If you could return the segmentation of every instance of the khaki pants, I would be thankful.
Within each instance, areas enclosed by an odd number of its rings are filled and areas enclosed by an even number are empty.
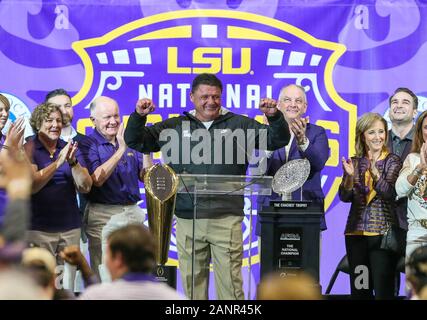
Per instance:
[[[57,275],[63,275],[62,283],[64,288],[74,292],[75,283],[76,267],[64,262],[60,257],[59,254],[66,246],[75,245],[79,246],[81,231],[79,227],[78,229],[74,229],[64,232],[55,232],[55,233],[32,230],[27,231],[26,237],[27,239],[27,243],[32,244],[38,247],[44,248],[51,252],[55,257],[59,270],[57,267]],[[63,274],[62,271],[62,265],[63,269]]]
[[[224,218],[214,219],[197,219],[195,227],[195,278],[193,298],[199,300],[208,299],[209,275],[209,267],[210,259],[212,258],[217,299],[222,300],[226,299],[231,300],[243,300],[244,298],[242,274],[241,273],[243,253],[242,216],[233,216],[231,215]],[[193,220],[177,218],[176,231],[178,253],[179,255],[179,265],[183,286],[187,297],[191,297],[192,275],[192,234]]]
[[[142,224],[144,221],[145,215],[142,209],[137,205],[110,205],[95,203],[89,203],[86,208],[85,215],[87,221],[86,232],[89,244],[88,246],[89,250],[91,268],[103,282],[110,281],[111,279],[109,274],[104,265],[106,245],[107,239],[110,233],[115,230],[130,224]]]

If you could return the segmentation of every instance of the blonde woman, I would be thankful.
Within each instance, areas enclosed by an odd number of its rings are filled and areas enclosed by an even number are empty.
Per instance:
[[[386,121],[378,113],[366,113],[358,119],[356,126],[356,156],[349,159],[342,159],[344,174],[339,190],[340,201],[351,202],[351,207],[345,231],[346,248],[350,270],[351,294],[353,299],[392,299],[394,295],[394,286],[395,272],[398,256],[392,251],[381,249],[381,241],[386,230],[392,225],[398,225],[395,209],[395,183],[402,165],[399,157],[389,152],[386,146],[388,129]],[[363,276],[369,276],[369,280],[361,281],[361,272],[365,272]]]

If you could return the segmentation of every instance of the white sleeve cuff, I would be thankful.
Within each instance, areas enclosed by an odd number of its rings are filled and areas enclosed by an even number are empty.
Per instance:
[[[308,138],[306,136],[305,141],[303,144],[299,145],[298,146],[299,149],[304,152],[306,151],[309,145],[309,143],[310,143]]]

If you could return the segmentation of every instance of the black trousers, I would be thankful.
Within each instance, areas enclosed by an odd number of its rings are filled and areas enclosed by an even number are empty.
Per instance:
[[[345,238],[347,255],[350,269],[350,277],[351,293],[352,299],[357,299],[370,300],[374,298],[378,300],[385,299],[394,299],[396,269],[398,258],[396,254],[390,251],[380,249],[382,236],[346,236]],[[366,274],[364,274],[367,269],[368,271],[369,280],[366,287]]]

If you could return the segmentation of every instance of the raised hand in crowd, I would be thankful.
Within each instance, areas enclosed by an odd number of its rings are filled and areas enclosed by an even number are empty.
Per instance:
[[[59,254],[62,259],[68,263],[75,266],[81,266],[86,262],[85,258],[77,245],[72,245],[64,248]]]
[[[277,106],[277,102],[275,99],[267,98],[262,98],[259,105],[259,109],[264,113],[267,118],[276,114],[278,110]]]
[[[64,248],[59,254],[62,259],[71,265],[76,266],[81,270],[84,281],[86,286],[93,284],[98,282],[98,280],[87,262],[84,256],[80,250],[79,246],[75,245],[71,245]]]
[[[136,104],[136,112],[142,116],[145,116],[154,111],[156,107],[153,102],[153,101],[147,98],[143,98],[145,99],[139,99]]]
[[[7,133],[4,145],[7,147],[5,148],[13,147],[17,147],[15,148],[21,149],[23,145],[24,137],[25,125],[25,121],[23,117],[20,117],[13,123],[10,126]]]

